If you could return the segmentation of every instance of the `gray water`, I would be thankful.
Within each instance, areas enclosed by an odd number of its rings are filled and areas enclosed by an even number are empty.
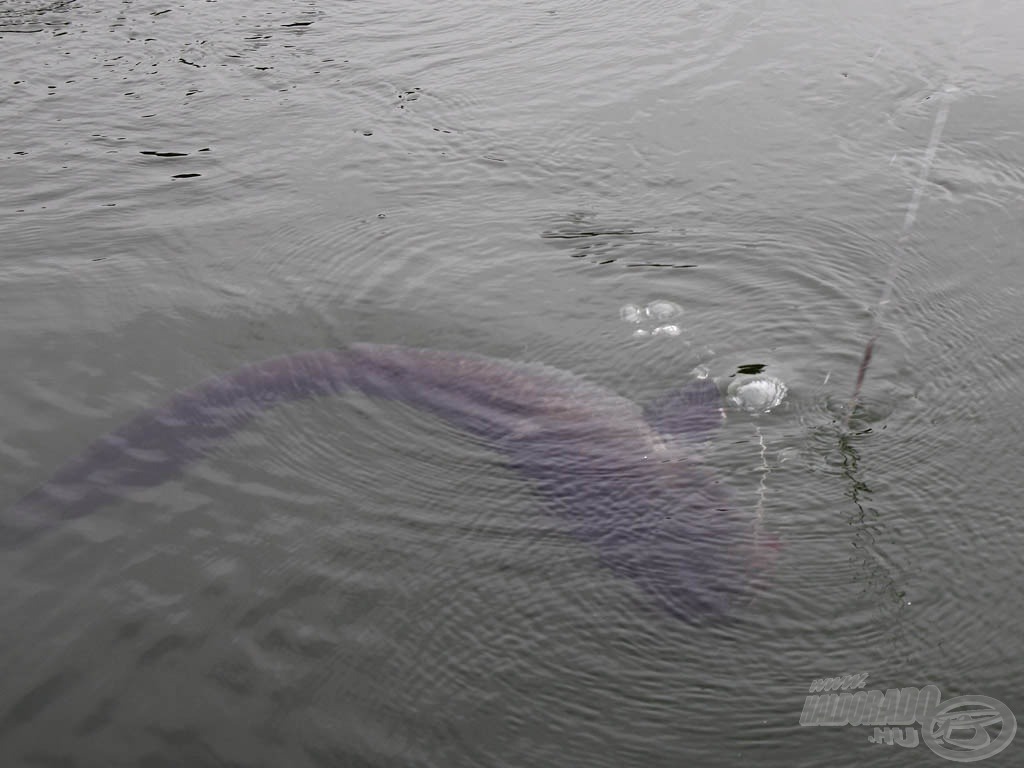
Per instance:
[[[989,695],[1023,717],[1024,531],[1020,510],[1024,144],[1024,13],[1016,2],[562,2],[60,2],[0,0],[0,505],[9,506],[98,437],[195,382],[269,356],[365,341],[454,349],[562,367],[642,403],[705,368],[725,386],[742,366],[760,365],[790,387],[784,406],[758,418],[733,410],[703,456],[781,547],[768,586],[728,624],[701,628],[661,614],[560,527],[530,486],[485,445],[414,409],[354,396],[290,405],[269,413],[178,477],[0,556],[0,765],[491,766],[776,766],[945,765],[930,749],[869,744],[870,727],[801,727],[800,714],[812,679],[867,671],[869,690],[936,684],[944,696]],[[638,336],[619,308],[661,299],[681,305],[680,335]],[[892,296],[849,435],[838,428],[892,266]],[[950,111],[932,162],[925,155],[943,104]],[[1020,739],[983,765],[1020,765]],[[914,189],[921,206],[901,239]]]

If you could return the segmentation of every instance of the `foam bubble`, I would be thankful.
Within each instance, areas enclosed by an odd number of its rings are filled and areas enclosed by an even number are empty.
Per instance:
[[[759,375],[734,380],[729,386],[727,392],[730,404],[752,413],[767,413],[782,403],[788,391],[786,384],[776,377]]]

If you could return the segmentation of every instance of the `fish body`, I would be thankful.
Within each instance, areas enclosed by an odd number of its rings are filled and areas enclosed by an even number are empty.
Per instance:
[[[352,392],[413,405],[442,418],[490,444],[533,483],[574,536],[594,547],[606,567],[635,583],[666,611],[688,620],[725,615],[745,590],[754,540],[752,528],[730,507],[728,491],[691,452],[652,428],[638,405],[577,375],[542,364],[513,362],[466,353],[359,343],[347,349],[310,351],[266,360],[202,382],[97,440],[5,513],[0,522],[9,540],[24,540],[69,519],[88,514],[116,501],[127,488],[155,486],[177,475],[263,411],[285,403]],[[704,381],[670,399],[687,412],[676,413],[669,425],[704,436],[721,413],[717,387]]]

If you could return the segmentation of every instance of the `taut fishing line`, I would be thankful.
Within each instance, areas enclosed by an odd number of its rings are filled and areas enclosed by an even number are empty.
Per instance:
[[[930,137],[912,193],[883,290],[871,323],[869,335],[858,370],[854,391],[842,419],[841,429],[844,433],[848,430],[850,418],[859,401],[863,382],[870,364],[875,345],[881,333],[881,324],[885,309],[891,300],[895,280],[899,270],[901,253],[906,249],[911,230],[915,222],[926,182],[931,170],[949,113],[952,96],[958,89],[953,83],[958,80],[962,69],[962,51],[964,43],[973,31],[980,13],[981,0],[978,1],[974,12],[970,33],[965,29],[958,42],[954,65],[946,84],[940,93],[940,101],[934,120]]]

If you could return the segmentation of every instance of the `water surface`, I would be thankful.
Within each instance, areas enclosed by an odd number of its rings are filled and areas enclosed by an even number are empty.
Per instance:
[[[0,745],[4,765],[738,765],[938,764],[929,750],[869,745],[867,728],[801,728],[798,720],[811,679],[865,670],[876,688],[937,684],[945,694],[994,696],[1024,717],[1020,663],[1024,529],[1019,517],[1020,331],[1024,94],[1019,79],[1021,10],[1011,2],[537,2],[92,3],[0,0],[0,309],[0,505],[11,505],[95,439],[194,382],[273,355],[365,341],[454,349],[559,366],[642,403],[706,367],[725,386],[741,366],[762,365],[790,387],[786,404],[765,417],[733,412],[703,456],[782,547],[769,588],[726,627],[695,627],[660,613],[560,527],[531,487],[490,448],[423,412],[354,395],[292,405],[267,414],[181,476],[1,556]],[[837,425],[892,264],[896,279],[852,434],[841,440]],[[681,305],[680,335],[636,337],[619,309],[662,299]],[[950,111],[910,234],[899,237],[942,98]],[[1015,765],[1017,743],[985,765]]]

